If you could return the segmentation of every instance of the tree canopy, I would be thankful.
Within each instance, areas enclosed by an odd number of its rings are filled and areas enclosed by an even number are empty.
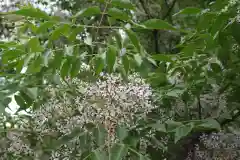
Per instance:
[[[222,136],[231,133],[235,134],[239,133],[240,112],[239,107],[240,79],[240,37],[239,33],[240,25],[240,2],[236,0],[138,0],[69,0],[50,1],[14,2],[1,12],[1,35],[6,39],[0,42],[1,66],[0,74],[1,80],[0,87],[1,131],[0,158],[9,160],[13,159],[36,160],[48,159],[115,160],[161,160],[193,159],[197,157],[204,159],[210,158],[205,155],[197,155],[202,148],[202,144],[211,148],[224,148],[228,144],[233,144],[232,149],[239,148],[238,140],[231,142]],[[16,102],[19,107],[15,114],[9,114],[6,110],[12,101]],[[227,157],[227,153],[221,157],[232,159],[239,157],[233,153]],[[213,139],[210,143],[205,140],[209,137]],[[214,137],[222,140],[215,143]],[[19,114],[22,110],[27,114]]]

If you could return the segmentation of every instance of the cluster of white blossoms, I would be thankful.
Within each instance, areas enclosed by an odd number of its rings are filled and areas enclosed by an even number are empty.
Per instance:
[[[195,159],[204,160],[235,160],[239,158],[240,154],[240,135],[233,134],[220,132],[221,133],[213,133],[209,135],[204,134],[201,136],[200,137],[200,144],[197,144],[195,147]]]
[[[66,93],[62,93],[61,98],[58,97],[60,90],[52,88],[47,88],[51,94],[51,98],[37,110],[33,114],[31,120],[31,125],[19,128],[31,130],[37,133],[34,139],[38,142],[38,146],[44,143],[46,135],[56,135],[55,139],[59,138],[60,134],[62,136],[70,134],[76,127],[81,128],[86,124],[91,123],[96,124],[101,123],[106,129],[111,138],[110,143],[115,140],[116,136],[112,130],[115,131],[115,125],[124,125],[128,127],[132,127],[136,125],[137,121],[145,117],[150,111],[156,107],[152,102],[151,99],[153,95],[151,87],[137,74],[130,75],[127,82],[123,81],[120,75],[104,75],[100,81],[88,83],[77,79],[68,80],[68,85],[75,85],[78,95],[74,96],[70,96]],[[35,157],[39,156],[39,146],[32,148],[29,143],[31,141],[25,142],[21,136],[25,134],[15,134],[12,138],[8,138],[9,143],[8,151],[17,155],[23,154],[26,155],[31,155]],[[62,156],[66,159],[70,159],[69,156],[79,144],[79,139],[77,138],[67,144],[63,145],[56,152],[52,152],[51,159],[63,159]]]

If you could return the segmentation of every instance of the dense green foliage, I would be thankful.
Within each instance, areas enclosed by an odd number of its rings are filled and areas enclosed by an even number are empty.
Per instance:
[[[170,160],[187,158],[188,154],[194,150],[194,145],[199,143],[199,138],[202,133],[209,134],[213,132],[227,132],[238,133],[240,112],[239,108],[240,52],[239,48],[240,42],[240,3],[236,0],[194,1],[188,0],[179,2],[155,0],[151,1],[143,0],[136,1],[124,0],[98,0],[84,2],[60,1],[62,9],[70,11],[70,16],[65,16],[49,14],[30,5],[21,6],[18,10],[0,14],[6,19],[17,16],[20,20],[15,25],[14,39],[0,43],[1,52],[1,70],[0,75],[3,80],[0,86],[0,107],[3,119],[2,136],[6,136],[6,132],[19,129],[13,125],[18,124],[20,120],[27,119],[19,117],[18,112],[27,110],[33,115],[51,99],[49,88],[61,92],[70,99],[83,94],[76,84],[69,83],[77,79],[89,85],[99,80],[104,81],[103,73],[107,76],[120,74],[123,81],[116,83],[127,83],[132,75],[137,73],[147,82],[151,87],[151,105],[155,106],[148,112],[131,125],[124,123],[114,128],[118,139],[110,145],[104,142],[109,139],[106,127],[93,123],[88,123],[81,127],[76,127],[71,133],[47,136],[42,141],[41,148],[37,148],[38,144],[32,144],[35,132],[28,131],[31,147],[40,151],[38,159],[49,159],[51,152],[58,149],[77,137],[82,139],[84,144],[80,153],[71,153],[72,158],[105,160],[138,159],[149,159],[153,160],[166,159]],[[4,110],[12,100],[8,97],[13,95],[16,102],[20,107],[15,116],[7,114]],[[139,144],[142,140],[146,141],[146,147],[143,152]],[[31,159],[31,155],[23,155],[22,159]],[[87,64],[89,69],[82,69],[82,64]],[[7,155],[8,159],[17,158],[12,155]],[[6,122],[12,123],[11,127],[6,127]],[[112,101],[108,103],[109,107],[116,102]],[[29,119],[27,123],[31,124],[34,120]],[[93,103],[103,103],[99,99]]]

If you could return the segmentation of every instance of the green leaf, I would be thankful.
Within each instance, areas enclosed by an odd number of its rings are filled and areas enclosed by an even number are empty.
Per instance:
[[[215,19],[212,25],[211,24],[210,32],[213,37],[217,37],[215,36],[218,35],[219,31],[221,31],[223,27],[227,25],[229,22],[229,15],[227,14],[219,14],[219,15],[214,17]]]
[[[108,10],[108,14],[112,17],[116,19],[125,20],[126,20],[126,21],[130,19],[130,17],[123,11],[119,9],[115,8],[111,8]]]
[[[44,12],[37,8],[27,7],[25,7],[21,9],[16,11],[12,12],[14,14],[23,16],[28,17],[40,19],[50,20],[52,18],[45,12]]]
[[[70,25],[66,24],[62,24],[64,25],[61,25],[52,32],[50,39],[52,40],[56,40],[60,38],[60,37],[64,35],[68,35],[70,30]]]
[[[122,56],[122,61],[124,68],[124,69],[126,73],[127,74],[128,74],[130,66],[130,63],[128,58],[127,55],[123,55],[125,56]]]
[[[112,148],[110,150],[109,157],[110,155],[110,160],[121,160],[126,156],[128,149],[128,147],[124,144],[114,144]]]
[[[41,56],[37,56],[36,60],[35,58],[33,62],[34,63],[32,63],[28,66],[27,71],[29,73],[35,73],[40,72],[40,71],[42,67],[42,60]]]
[[[128,135],[128,131],[126,127],[118,125],[116,129],[116,134],[119,140],[121,141],[125,139]]]
[[[221,130],[221,127],[219,123],[214,119],[207,119],[202,121],[204,122],[196,127],[199,127],[207,129],[214,129]]]
[[[9,63],[7,62],[13,60],[19,57],[24,54],[26,53],[22,50],[12,49],[14,50],[7,50],[3,52],[2,58],[2,62],[5,64]]]
[[[171,25],[165,21],[164,20],[156,19],[152,19],[148,20],[142,23],[142,25],[147,29],[151,29],[152,31],[152,29],[167,30],[176,30],[176,28],[175,28]]]
[[[27,29],[30,29],[31,32],[35,34],[38,28],[37,27],[37,26],[32,23],[28,23],[25,25],[29,28]]]
[[[54,84],[59,85],[61,85],[62,84],[60,78],[61,77],[57,74],[53,74],[55,75],[51,75],[53,76],[51,77]]]
[[[27,47],[29,52],[41,52],[45,49],[40,45],[39,39],[36,37],[31,38],[28,42],[27,45]]]
[[[27,93],[29,96],[30,97],[33,99],[36,99],[38,95],[38,88],[36,87],[32,88],[27,88],[26,91],[27,89]]]
[[[141,65],[143,61],[142,58],[139,54],[135,54],[134,57],[135,60],[138,66],[142,66]]]
[[[5,113],[5,108],[8,107],[9,104],[12,100],[12,98],[8,97],[4,98],[6,99],[1,99],[4,97],[1,97],[0,102],[0,111],[1,115],[3,113]]]
[[[18,44],[14,42],[0,42],[0,48],[3,49],[8,49],[10,47],[14,47],[18,46]]]
[[[20,109],[18,110],[23,110],[27,109],[27,104],[26,106],[25,102],[22,97],[18,95],[14,95],[14,98],[17,104],[19,105]]]
[[[184,92],[185,90],[184,89],[180,89],[174,88],[173,90],[167,91],[166,96],[173,97],[177,97],[181,96]]]
[[[103,61],[102,57],[95,57],[95,61],[94,59],[95,65],[95,74],[98,75],[101,73],[104,67],[104,59]]]
[[[49,29],[55,25],[55,22],[47,21],[41,24],[40,25],[37,29],[36,32],[38,34],[42,33],[46,33],[48,30]]]
[[[96,15],[101,14],[101,11],[99,7],[97,6],[91,6],[93,7],[89,7],[84,9],[77,13],[74,17],[80,17],[78,16],[85,17],[90,17]]]
[[[151,127],[157,130],[157,131],[165,133],[166,132],[166,128],[164,124],[163,124],[158,121],[157,123],[151,125]]]
[[[112,0],[111,3],[113,6],[126,9],[133,10],[135,9],[135,6],[128,0]]]
[[[139,42],[139,38],[138,40],[136,33],[131,30],[127,29],[125,31],[127,34],[132,43],[140,54],[141,52],[141,46]]]
[[[3,99],[2,103],[6,106],[10,105],[8,104],[11,103],[12,99],[13,98],[7,97]]]
[[[201,13],[202,10],[200,8],[192,7],[187,7],[181,10],[177,13],[172,16],[181,15],[195,15]]]
[[[218,73],[222,71],[222,70],[219,64],[217,63],[211,63],[210,66],[211,64],[211,69],[212,69],[214,73]]]
[[[175,132],[175,136],[174,141],[175,143],[179,141],[181,139],[186,136],[191,132],[193,128],[193,124],[191,123],[190,123],[186,125],[183,125],[179,127],[174,130]]]
[[[212,22],[216,16],[217,13],[207,12],[203,13],[202,14],[199,18],[199,21],[197,26],[198,30],[199,31],[207,29],[209,29],[209,28],[212,23]]]
[[[115,65],[116,60],[117,56],[116,58],[117,54],[117,51],[115,47],[113,46],[109,46],[108,49],[106,57],[107,67],[108,65],[108,71],[111,73],[113,70],[114,65]]]
[[[30,94],[28,93],[27,89],[23,89],[22,92],[21,90],[19,96],[21,96],[27,105],[30,106],[32,105],[34,100]]]
[[[93,152],[91,156],[91,160],[107,160],[108,159],[105,151],[101,150],[97,150],[93,151]]]
[[[180,122],[172,121],[173,120],[170,120],[166,121],[166,127],[168,132],[171,132],[178,127],[184,125]]]
[[[69,61],[70,60],[66,60],[63,64],[61,70],[61,77],[64,79],[67,75],[68,77],[68,75],[70,68],[71,65]]]
[[[231,25],[232,35],[239,45],[240,45],[240,31],[239,33],[240,27],[240,23],[239,22],[235,22]]]
[[[158,54],[156,54],[152,56],[153,59],[158,61],[167,62],[174,62],[173,58],[172,60],[172,55]]]
[[[81,61],[79,59],[75,59],[77,60],[72,64],[72,67],[70,73],[71,77],[73,78],[77,76],[80,70],[81,66]]]
[[[63,145],[68,143],[73,139],[79,136],[81,136],[85,134],[85,133],[81,128],[77,127],[75,128],[71,131],[72,132],[68,134],[61,137],[56,141],[51,144],[52,145],[47,147],[50,149],[55,150],[62,146]]]
[[[122,44],[122,38],[120,33],[118,32],[120,31],[118,31],[114,33],[114,38],[115,36],[116,42],[117,44],[119,49],[123,47]]]
[[[101,146],[105,144],[106,136],[107,136],[107,132],[105,128],[104,129],[104,125],[100,124],[99,124],[94,128],[93,133],[94,137],[98,146]]]
[[[76,39],[77,34],[78,34],[84,31],[84,27],[80,26],[79,26],[75,28],[74,28],[70,34],[68,38],[70,41],[75,41]]]
[[[5,113],[5,109],[6,107],[0,100],[0,113]]]

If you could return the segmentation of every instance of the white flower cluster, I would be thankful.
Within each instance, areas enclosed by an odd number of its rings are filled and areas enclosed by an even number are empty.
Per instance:
[[[200,144],[196,144],[194,154],[194,158],[200,160],[233,160],[238,159],[240,154],[239,147],[240,146],[239,135],[223,133],[213,133],[209,135],[204,134],[201,136],[200,137]]]
[[[46,139],[46,135],[51,135],[55,134],[55,140],[60,135],[62,136],[70,134],[76,127],[82,128],[87,123],[91,123],[95,124],[102,123],[109,132],[110,138],[111,136],[110,142],[116,138],[115,134],[110,131],[115,130],[114,126],[121,124],[127,125],[129,127],[134,126],[138,120],[145,117],[149,111],[157,106],[152,105],[151,98],[153,93],[151,87],[141,78],[137,74],[129,75],[129,82],[124,82],[119,75],[103,75],[103,80],[99,80],[94,83],[90,83],[84,82],[78,79],[68,80],[69,85],[76,85],[76,88],[78,95],[74,96],[70,96],[64,92],[60,99],[58,96],[60,92],[58,89],[48,88],[52,96],[49,100],[33,113],[31,123],[32,125],[26,128],[38,133],[36,137],[33,138],[40,144]],[[19,136],[14,135],[9,138],[10,144],[8,151],[17,155],[21,153],[27,155],[32,155],[37,156],[36,148],[31,148],[29,144],[22,141],[21,133]],[[69,158],[70,153],[77,147],[79,139],[75,139],[69,143],[64,145],[57,151],[53,153],[51,158],[56,160],[59,159],[65,159],[61,157]]]

